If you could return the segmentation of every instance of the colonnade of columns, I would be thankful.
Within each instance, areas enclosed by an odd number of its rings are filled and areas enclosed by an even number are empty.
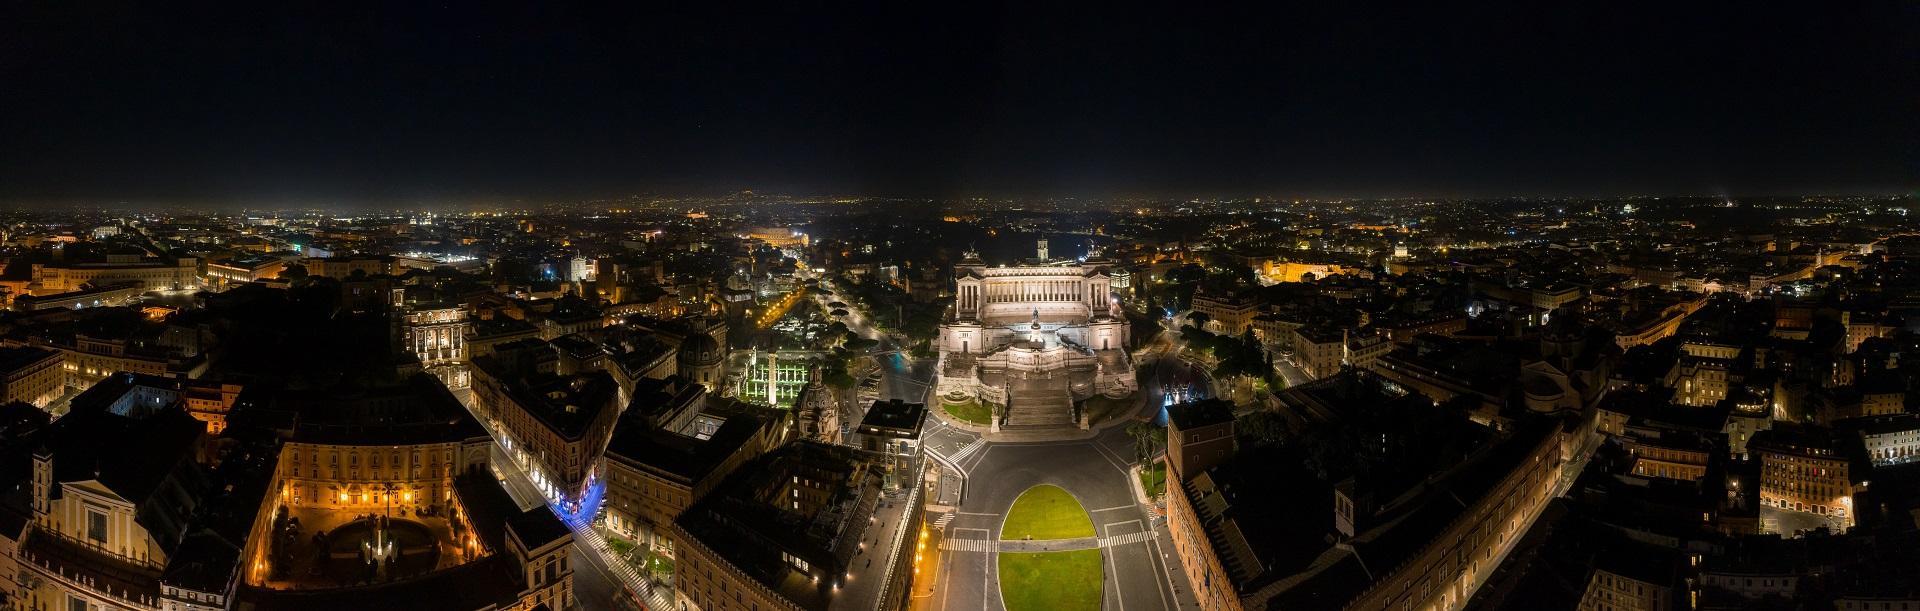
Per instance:
[[[1106,308],[1108,288],[1104,280],[1092,281],[1077,279],[1009,279],[1003,280],[990,278],[984,281],[960,285],[956,295],[956,308],[964,312],[976,311],[988,304],[1034,302],[1077,302],[1092,308]]]
[[[465,358],[464,325],[447,325],[431,327],[416,327],[412,329],[412,352],[424,363],[433,363],[442,361],[461,360]]]

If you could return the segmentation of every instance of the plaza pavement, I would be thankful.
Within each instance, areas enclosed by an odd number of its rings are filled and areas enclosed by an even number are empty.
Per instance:
[[[1117,426],[1090,440],[1028,443],[988,443],[959,463],[969,473],[967,494],[947,526],[931,609],[1003,611],[995,567],[997,550],[1036,545],[1032,542],[999,541],[1003,517],[1019,494],[1036,485],[1051,484],[1069,491],[1089,513],[1098,537],[1085,541],[1047,542],[1063,549],[1099,546],[1103,556],[1103,609],[1116,611],[1166,609],[1194,606],[1179,574],[1167,572],[1168,548],[1163,529],[1159,535],[1150,512],[1136,500],[1127,470],[1133,441]],[[953,541],[983,541],[990,545],[958,544]]]

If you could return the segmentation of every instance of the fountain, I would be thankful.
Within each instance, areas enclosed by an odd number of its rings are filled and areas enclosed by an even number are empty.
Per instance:
[[[390,579],[392,570],[404,553],[397,544],[397,540],[390,534],[390,520],[386,515],[372,518],[373,525],[368,537],[361,542],[361,562],[372,565],[374,578],[383,581]]]

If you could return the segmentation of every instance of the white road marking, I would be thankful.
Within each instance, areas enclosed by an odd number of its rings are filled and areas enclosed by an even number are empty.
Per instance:
[[[1124,476],[1128,473],[1124,463],[1115,459],[1103,448],[1098,443],[1091,444],[1099,455]]]
[[[1102,552],[1102,555],[1106,557],[1106,561],[1108,565],[1108,572],[1112,577],[1106,581],[1112,583],[1115,599],[1118,605],[1119,611],[1125,611],[1125,604],[1123,592],[1118,581],[1118,577],[1117,562],[1113,559],[1114,553]],[[1113,524],[1102,525],[1107,530],[1110,536]],[[1123,522],[1115,524],[1125,524]],[[1104,540],[1102,546],[1104,547]]]
[[[1159,558],[1150,558],[1150,565],[1157,565],[1162,574],[1165,586],[1162,590],[1164,609],[1174,609],[1177,604],[1177,599],[1173,594],[1172,567],[1165,562],[1167,557],[1155,538],[1148,543],[1153,552]]]

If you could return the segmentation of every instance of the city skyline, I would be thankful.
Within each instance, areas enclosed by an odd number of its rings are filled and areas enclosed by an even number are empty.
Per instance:
[[[1646,2],[1382,5],[1347,3],[993,4],[264,3],[260,5],[0,2],[0,611],[1379,611],[1908,611],[1920,609],[1920,132],[1920,3],[1837,2],[1805,7]]]

